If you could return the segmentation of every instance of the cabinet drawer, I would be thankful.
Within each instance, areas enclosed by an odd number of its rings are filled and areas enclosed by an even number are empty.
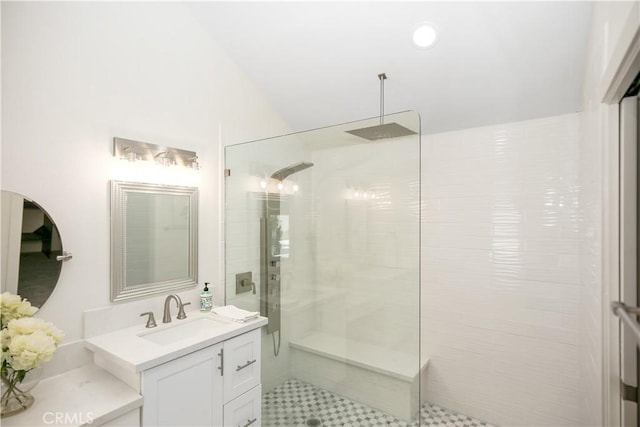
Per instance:
[[[229,427],[257,427],[261,425],[261,385],[259,385],[241,395],[224,405],[223,417],[224,419],[224,426]]]
[[[224,401],[228,402],[257,386],[261,381],[261,365],[260,356],[261,348],[260,344],[261,338],[259,328],[253,331],[239,336],[224,342]]]

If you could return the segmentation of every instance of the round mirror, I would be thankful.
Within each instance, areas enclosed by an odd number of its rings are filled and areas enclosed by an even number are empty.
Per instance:
[[[63,250],[60,235],[54,222],[48,213],[36,202],[22,195],[4,190],[1,193],[1,260],[0,271],[2,292],[8,291],[27,299],[33,306],[41,307],[49,297],[56,285],[61,271],[62,262],[57,260],[57,256],[62,255]]]

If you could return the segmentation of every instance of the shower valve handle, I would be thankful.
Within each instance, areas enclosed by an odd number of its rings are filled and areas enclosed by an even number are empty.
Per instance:
[[[251,286],[252,292],[255,296],[256,292],[256,288],[255,283],[247,279],[243,279],[241,282],[242,287],[249,286]]]

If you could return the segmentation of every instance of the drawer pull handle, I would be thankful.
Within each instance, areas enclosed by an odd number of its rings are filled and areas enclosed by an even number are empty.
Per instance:
[[[255,419],[249,420],[248,421],[243,427],[247,427],[251,425],[257,421],[257,418],[253,418]]]
[[[218,356],[220,356],[220,365],[218,368],[220,371],[220,375],[223,376],[224,374],[224,349],[221,349],[219,354],[218,352]]]
[[[236,369],[236,371],[239,371],[255,363],[256,361],[256,359],[255,359],[251,361],[247,361],[246,364],[242,365],[243,366],[238,365]]]

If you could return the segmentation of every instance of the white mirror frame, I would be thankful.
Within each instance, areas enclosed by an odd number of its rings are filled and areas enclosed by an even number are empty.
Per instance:
[[[195,286],[197,282],[198,258],[197,226],[198,216],[198,189],[194,187],[175,186],[117,181],[111,181],[111,298],[113,302],[149,296],[155,294],[164,293]],[[189,241],[188,276],[176,279],[134,285],[128,287],[126,280],[126,241],[125,237],[126,229],[126,195],[133,192],[153,194],[185,196],[189,196]]]

